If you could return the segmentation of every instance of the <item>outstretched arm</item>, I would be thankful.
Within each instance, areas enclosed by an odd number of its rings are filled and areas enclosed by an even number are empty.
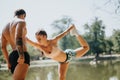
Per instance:
[[[56,36],[55,39],[58,40],[62,38],[70,32],[70,30],[74,28],[74,25],[71,25],[68,29]]]
[[[42,52],[43,50],[39,44],[35,42],[32,41],[26,37],[26,39],[27,43],[41,50]]]

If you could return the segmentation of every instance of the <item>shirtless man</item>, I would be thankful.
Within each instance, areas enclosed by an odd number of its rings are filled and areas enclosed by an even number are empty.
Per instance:
[[[35,36],[36,34],[36,38],[38,42],[38,43],[32,41],[28,39],[27,38],[27,42],[33,46],[37,47],[39,49],[43,52],[46,57],[50,58],[59,62],[60,64],[58,70],[59,68],[59,80],[66,80],[66,74],[68,67],[69,63],[72,59],[73,58],[75,57],[78,58],[82,56],[89,50],[89,46],[87,42],[78,34],[74,25],[71,26],[66,30],[62,33],[58,35],[54,38],[49,40],[47,38],[47,33],[43,30],[41,30],[37,32],[36,32]],[[57,42],[62,38],[70,32],[74,34],[72,35],[75,35],[78,41],[81,45],[81,47],[74,50],[70,49],[68,49],[64,51],[59,48]]]
[[[26,24],[25,20],[24,20],[26,16],[26,12],[22,9],[19,9],[15,11],[15,18],[5,26],[2,32],[1,40],[2,46],[2,51],[6,61],[8,65],[8,69],[10,69],[13,74],[13,79],[16,80],[25,80],[25,77],[27,73],[30,62],[30,58],[28,53],[27,52],[26,43],[26,39],[25,39],[27,31],[26,28]],[[12,49],[12,52],[11,52],[9,56],[9,52],[7,50],[7,46],[10,45]]]

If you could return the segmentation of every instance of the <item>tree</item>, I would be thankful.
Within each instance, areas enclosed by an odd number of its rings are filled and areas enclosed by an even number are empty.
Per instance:
[[[61,19],[57,20],[55,20],[52,24],[53,28],[56,30],[58,30],[58,32],[57,32],[52,36],[54,36],[62,32],[72,24],[73,22],[72,18],[71,18],[67,16],[63,16]],[[67,49],[68,48],[72,48],[73,49],[81,45],[78,45],[77,40],[76,42],[76,38],[74,38],[68,34],[69,35],[67,35],[63,38],[60,40],[59,45],[63,50]],[[74,46],[73,47],[73,45],[74,45]]]
[[[113,49],[113,43],[111,39],[109,37],[108,40],[107,38],[105,42],[106,48],[106,53],[110,54],[111,56]]]
[[[90,25],[86,24],[84,25],[84,29],[85,28],[87,32],[85,33],[86,39],[88,38],[89,39],[88,42],[91,48],[90,52],[91,50],[91,53],[95,53],[96,54],[96,58],[99,57],[99,54],[104,52],[105,50],[105,46],[106,48],[104,41],[105,43],[105,27],[102,22],[102,20],[98,20],[98,18],[95,18],[94,22]]]
[[[119,29],[117,30],[113,30],[113,36],[112,34],[111,39],[113,43],[113,47],[114,51],[118,53],[119,51],[120,53],[120,30]]]

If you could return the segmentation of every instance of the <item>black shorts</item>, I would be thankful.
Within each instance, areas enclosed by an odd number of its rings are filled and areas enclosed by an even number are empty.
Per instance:
[[[13,73],[17,64],[18,64],[17,60],[18,60],[19,55],[17,50],[13,51],[12,51],[9,56],[9,60],[11,65],[11,70],[10,68],[11,72],[12,73]],[[25,60],[25,62],[23,63],[25,63],[29,65],[30,65],[30,57],[28,53],[29,52],[24,52]]]

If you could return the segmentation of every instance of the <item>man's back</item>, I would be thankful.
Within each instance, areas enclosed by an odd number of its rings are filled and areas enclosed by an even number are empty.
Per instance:
[[[8,23],[5,27],[2,32],[1,41],[2,39],[2,46],[5,47],[9,44],[10,44],[13,50],[16,49],[16,42],[15,37],[17,24],[20,22],[23,22],[23,20],[19,19],[14,19],[14,20]]]

